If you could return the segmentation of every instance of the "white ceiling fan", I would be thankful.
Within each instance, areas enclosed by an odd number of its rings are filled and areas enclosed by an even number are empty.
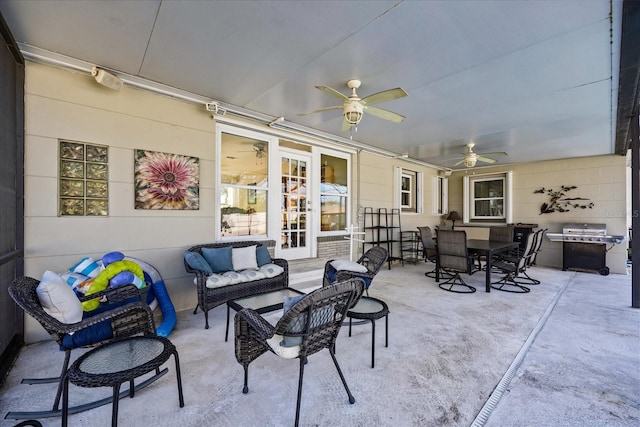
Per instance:
[[[496,162],[496,160],[487,156],[505,155],[506,157],[507,153],[505,152],[479,153],[474,152],[473,148],[476,144],[472,142],[466,145],[467,149],[463,154],[465,156],[459,162],[455,163],[455,167],[462,164],[466,167],[470,168],[475,166],[478,161],[483,163],[492,164]]]
[[[241,150],[237,152],[251,152],[255,153],[256,158],[261,159],[266,153],[266,151],[267,143],[262,141],[243,141],[242,144],[250,144],[252,145],[251,150]]]
[[[357,95],[356,91],[361,85],[361,80],[352,79],[347,82],[347,86],[352,90],[351,94],[347,97],[338,91],[327,86],[316,86],[316,88],[343,101],[343,105],[337,106],[326,107],[307,112],[297,113],[300,116],[337,109],[343,109],[343,121],[341,129],[345,131],[358,124],[362,118],[364,112],[398,124],[406,118],[398,113],[371,106],[374,104],[408,96],[405,90],[401,88],[390,89],[361,98]]]

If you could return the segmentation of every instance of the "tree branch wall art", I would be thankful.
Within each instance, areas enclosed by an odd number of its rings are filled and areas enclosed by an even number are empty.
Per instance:
[[[540,215],[542,214],[556,212],[567,212],[573,209],[589,209],[593,208],[594,204],[593,202],[585,203],[576,201],[586,201],[590,199],[579,197],[567,197],[568,192],[577,188],[576,186],[563,186],[559,190],[547,189],[543,187],[534,191],[534,194],[546,194],[550,197],[550,201],[547,203],[543,203],[540,208]]]

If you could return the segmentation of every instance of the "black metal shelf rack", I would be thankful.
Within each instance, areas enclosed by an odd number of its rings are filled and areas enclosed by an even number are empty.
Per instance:
[[[400,209],[395,209],[379,208],[375,210],[371,207],[365,207],[363,213],[363,231],[365,232],[363,246],[363,254],[369,246],[382,246],[386,248],[388,252],[388,268],[391,269],[391,265],[393,261],[399,261],[403,263],[402,250],[402,238],[400,218]]]

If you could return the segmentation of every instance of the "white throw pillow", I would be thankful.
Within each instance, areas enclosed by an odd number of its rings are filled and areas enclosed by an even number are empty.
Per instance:
[[[260,271],[266,274],[266,277],[271,278],[280,275],[284,270],[284,268],[276,264],[265,264],[259,268],[259,272]]]
[[[227,285],[231,283],[231,279],[222,275],[218,274],[211,274],[211,275],[207,277],[206,283],[206,287],[209,288],[215,288]]]
[[[232,259],[233,269],[236,271],[251,269],[256,270],[258,269],[256,254],[256,245],[240,248],[232,248]]]
[[[42,279],[36,290],[39,299],[44,311],[59,321],[68,324],[76,323],[82,320],[83,311],[81,303],[70,286],[57,274],[47,270],[43,275]]]
[[[365,273],[369,270],[364,266],[355,262],[344,260],[335,260],[331,261],[331,265],[335,270],[340,271],[350,271],[354,272]]]

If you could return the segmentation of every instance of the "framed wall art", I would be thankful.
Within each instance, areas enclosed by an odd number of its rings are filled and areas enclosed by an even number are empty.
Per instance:
[[[135,150],[134,158],[135,198],[135,209],[152,210],[199,210],[199,158],[174,154],[143,150]]]

